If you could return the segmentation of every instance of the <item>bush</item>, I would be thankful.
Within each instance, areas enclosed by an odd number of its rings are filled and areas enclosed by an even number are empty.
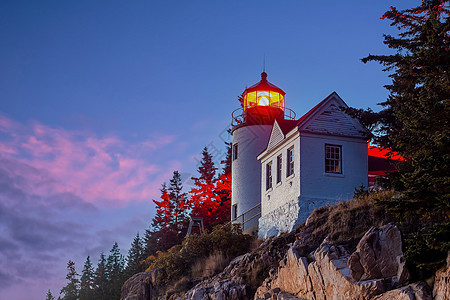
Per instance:
[[[159,269],[163,269],[166,275],[157,282],[158,285],[164,285],[173,284],[184,277],[191,278],[199,276],[199,267],[193,267],[197,264],[202,264],[204,268],[210,269],[201,274],[201,276],[212,276],[221,270],[229,260],[248,251],[251,245],[252,237],[248,235],[244,235],[240,229],[234,225],[215,227],[211,233],[204,233],[200,235],[192,235],[185,239],[181,245],[174,246],[166,252],[157,252],[155,256],[149,256],[145,261],[148,271]],[[213,261],[220,257],[220,261]],[[195,269],[194,275],[191,270]]]
[[[450,246],[450,222],[434,224],[433,226],[423,228],[404,240],[405,258],[416,277],[420,279],[431,277],[437,268],[445,263]]]

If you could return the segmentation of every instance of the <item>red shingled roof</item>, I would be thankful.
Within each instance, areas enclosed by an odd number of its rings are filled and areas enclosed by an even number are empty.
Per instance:
[[[282,94],[284,97],[285,93],[282,89],[281,89],[275,85],[267,81],[267,74],[268,73],[265,72],[261,73],[261,81],[245,89],[245,91],[241,94],[244,95],[251,92],[258,91],[273,91]]]

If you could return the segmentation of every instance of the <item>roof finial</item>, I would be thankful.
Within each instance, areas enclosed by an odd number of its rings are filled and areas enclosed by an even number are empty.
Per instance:
[[[267,79],[267,73],[265,71],[265,54],[264,52],[263,61],[263,72],[261,73],[261,77],[262,81],[266,81]]]
[[[263,61],[263,72],[265,72],[265,54],[264,52]]]

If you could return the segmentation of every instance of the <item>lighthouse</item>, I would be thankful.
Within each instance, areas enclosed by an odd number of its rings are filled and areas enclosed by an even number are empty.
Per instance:
[[[241,107],[235,110],[232,115],[232,201],[231,218],[234,223],[240,223],[244,232],[253,232],[258,230],[258,220],[261,214],[261,164],[256,157],[266,148],[275,120],[280,124],[294,122],[295,118],[295,113],[291,110],[285,107],[285,92],[280,88],[271,83],[267,79],[267,73],[263,71],[259,82],[245,89],[239,99]]]

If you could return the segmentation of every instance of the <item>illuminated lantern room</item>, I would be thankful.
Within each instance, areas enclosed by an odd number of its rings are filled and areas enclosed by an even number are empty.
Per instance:
[[[263,72],[261,75],[261,81],[245,90],[242,95],[242,102],[243,110],[245,111],[251,108],[259,106],[266,106],[278,108],[284,111],[284,100],[285,92],[281,89],[267,81],[267,73]]]
[[[233,112],[233,126],[258,125],[272,125],[275,120],[288,119],[295,119],[295,113],[289,109],[285,107],[285,91],[267,81],[267,72],[262,72],[260,81],[254,85],[245,89],[239,100],[241,103],[241,108]]]

